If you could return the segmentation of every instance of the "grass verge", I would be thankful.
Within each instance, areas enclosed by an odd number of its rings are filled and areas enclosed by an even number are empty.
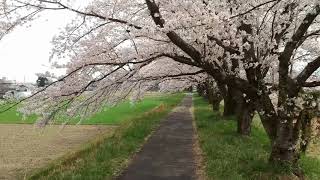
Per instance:
[[[240,137],[236,132],[236,122],[232,118],[228,119],[223,119],[218,112],[212,112],[210,105],[201,97],[194,97],[194,105],[195,119],[199,137],[200,145],[204,154],[204,158],[206,163],[206,172],[208,179],[230,179],[234,180],[261,179],[280,179],[284,170],[278,167],[271,166],[267,161],[269,156],[270,148],[270,144],[266,134],[262,128],[258,119],[254,119],[254,124],[252,128],[252,133],[251,137]],[[301,157],[300,163],[306,175],[307,179],[320,179],[320,159],[308,156]]]
[[[167,100],[167,95],[161,95],[153,94],[146,97],[142,100],[137,102],[133,105],[129,101],[125,101],[113,107],[105,107],[102,111],[97,113],[85,120],[80,123],[86,125],[114,125],[118,124],[122,121],[130,119],[134,116],[141,116],[144,112],[149,111],[163,103]],[[23,115],[17,111],[17,106],[5,112],[0,114],[0,124],[33,124],[37,120],[37,116],[35,115],[30,116],[23,120]],[[78,123],[80,119],[76,118],[71,120],[67,123],[73,125]],[[65,121],[59,119],[54,122],[57,124],[61,124]],[[66,118],[61,118],[64,119]]]
[[[97,180],[102,179],[111,179],[119,174],[124,167],[128,164],[130,158],[142,145],[145,141],[146,137],[150,134],[159,123],[162,118],[175,106],[180,102],[183,96],[182,94],[166,96],[164,103],[150,111],[145,113],[139,117],[138,117],[121,122],[119,127],[111,137],[102,138],[87,146],[81,150],[60,159],[46,167],[39,170],[29,177],[29,179],[93,179]]]
[[[36,115],[32,115],[27,117],[24,119],[22,114],[17,111],[18,106],[16,106],[3,113],[0,113],[0,124],[31,124],[35,122],[37,118],[37,116]],[[9,105],[2,105],[0,109],[1,110],[3,110],[9,107]]]

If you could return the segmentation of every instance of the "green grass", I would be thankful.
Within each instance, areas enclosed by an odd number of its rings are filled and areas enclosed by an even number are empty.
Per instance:
[[[132,104],[128,101],[123,102],[113,107],[106,108],[100,112],[99,112],[85,120],[81,122],[81,124],[90,125],[100,125],[107,124],[105,125],[111,124],[113,125],[121,123],[121,122],[131,118],[141,116],[143,113],[148,111],[162,104],[170,98],[170,96],[161,94],[163,95],[153,95],[145,97],[143,100],[139,101],[134,104]],[[72,119],[72,120],[67,123],[69,124],[77,124],[79,121],[79,119]],[[58,121],[55,122],[59,124],[63,122],[58,120]]]
[[[236,132],[236,123],[230,116],[230,119],[223,119],[218,112],[212,112],[211,108],[207,102],[200,97],[194,97],[195,114],[195,118],[199,136],[200,145],[204,153],[204,157],[206,164],[206,172],[208,179],[228,179],[232,180],[267,179],[276,179],[287,170],[282,168],[273,166],[268,163],[268,159],[270,150],[270,144],[266,134],[259,123],[260,123],[257,117],[255,119],[251,137],[240,137]],[[308,179],[320,179],[320,160],[315,158],[307,157],[302,157],[300,164],[304,171]]]
[[[24,119],[22,114],[17,111],[17,105],[9,110],[3,113],[0,113],[0,124],[31,124],[35,122],[37,118],[37,116],[35,115],[29,116]],[[7,107],[3,105],[1,109],[5,109]]]
[[[87,146],[82,150],[60,159],[46,167],[39,170],[28,179],[65,179],[67,180],[72,179],[76,180],[81,179],[88,180],[92,179],[96,180],[103,179],[113,179],[128,163],[130,158],[142,145],[145,141],[146,137],[150,134],[159,123],[162,118],[175,106],[180,102],[183,96],[182,94],[163,97],[163,104],[140,116],[122,121],[116,131],[111,137],[103,138],[100,140]]]
[[[138,102],[133,105],[128,101],[123,102],[114,107],[106,108],[100,112],[97,113],[91,117],[81,122],[81,124],[90,125],[115,124],[119,124],[120,122],[130,118],[136,117],[142,115],[143,113],[152,109],[166,101],[168,97],[163,95],[161,96],[153,96],[151,95]],[[21,113],[17,112],[17,108],[15,107],[4,113],[0,113],[0,124],[31,124],[35,122],[37,118],[37,115],[30,116],[23,120]],[[77,124],[80,120],[76,118],[69,121],[68,124]],[[62,118],[55,121],[56,124],[60,124],[64,122],[65,118]]]

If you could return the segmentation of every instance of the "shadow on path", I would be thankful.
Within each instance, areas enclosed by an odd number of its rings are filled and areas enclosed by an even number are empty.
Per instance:
[[[148,140],[140,152],[136,155],[127,169],[116,179],[121,180],[191,180],[196,179],[195,170],[195,164],[193,150],[193,137],[194,131],[192,123],[192,116],[190,110],[192,103],[192,96],[188,95],[183,100],[180,105],[176,107],[160,125],[158,129]]]

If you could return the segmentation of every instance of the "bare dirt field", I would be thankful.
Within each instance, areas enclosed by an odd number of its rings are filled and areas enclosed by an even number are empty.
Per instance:
[[[63,126],[55,125],[49,126],[44,129],[37,128],[33,125],[14,125],[16,124],[6,125],[0,125],[0,180],[7,179],[16,179],[19,173],[20,177],[24,173],[33,169],[38,168],[63,155],[67,152],[75,150],[96,137],[103,134],[108,133],[112,134],[112,133],[115,128],[114,126],[93,126],[89,125],[69,126],[61,127]]]

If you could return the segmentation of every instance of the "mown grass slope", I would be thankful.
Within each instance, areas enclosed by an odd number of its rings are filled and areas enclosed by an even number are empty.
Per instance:
[[[196,124],[198,130],[200,145],[204,153],[204,157],[206,164],[206,173],[209,179],[233,179],[237,180],[260,179],[278,179],[285,176],[290,177],[286,175],[287,169],[273,166],[268,163],[268,159],[270,150],[270,144],[266,134],[262,128],[260,123],[258,117],[255,118],[251,137],[240,137],[236,132],[236,121],[231,116],[228,120],[221,117],[219,112],[213,112],[207,101],[200,97],[196,96],[194,98],[194,108]],[[300,164],[304,171],[307,178],[314,180],[320,179],[320,156],[319,159],[309,156],[305,156],[301,158]]]
[[[133,117],[134,116],[140,116],[145,112],[150,110],[156,107],[166,101],[167,96],[162,94],[162,95],[158,94],[154,94],[146,97],[144,99],[133,104],[128,101],[128,100],[121,103],[113,107],[105,107],[102,111],[95,114],[91,117],[82,121],[81,124],[88,125],[98,125],[119,124],[120,122]],[[24,119],[22,114],[17,111],[17,106],[5,112],[0,114],[0,124],[30,124],[34,123],[37,119],[36,115],[29,116]],[[76,124],[79,122],[79,118],[69,119],[68,124]],[[55,122],[56,124],[60,124],[65,122],[66,118],[56,119]]]
[[[0,114],[0,124],[31,124],[35,122],[38,116],[34,115],[23,118],[23,115],[17,111],[17,106],[14,106],[14,107],[5,112],[1,113]],[[3,110],[11,106],[8,104],[2,104],[0,110]]]

